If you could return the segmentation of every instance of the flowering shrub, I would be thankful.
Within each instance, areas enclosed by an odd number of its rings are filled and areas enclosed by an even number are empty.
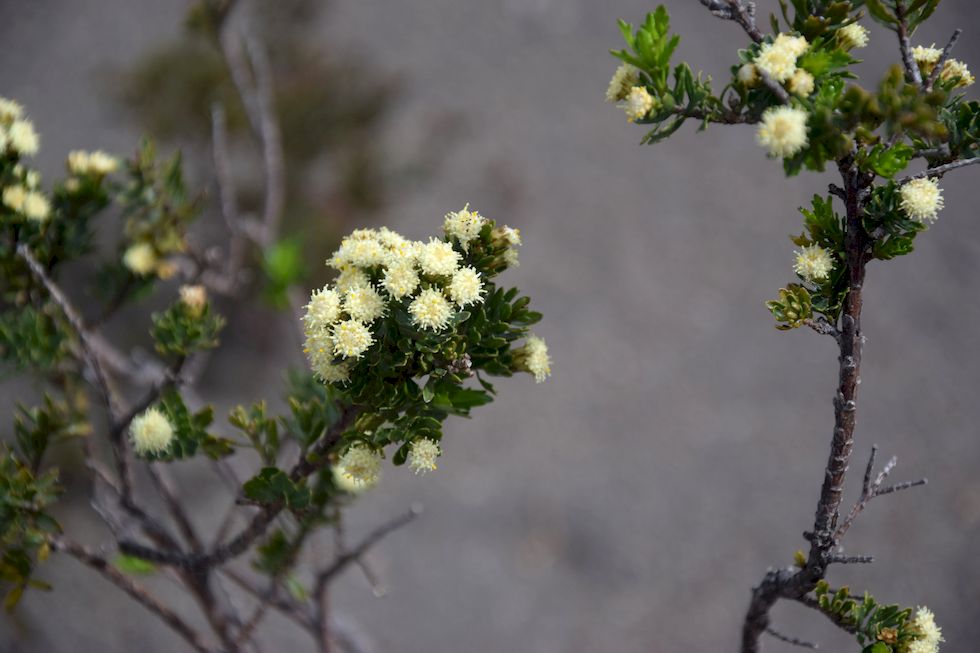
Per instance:
[[[324,528],[340,526],[342,514],[357,494],[377,484],[385,456],[421,475],[438,469],[446,419],[490,402],[495,394],[488,377],[526,372],[540,382],[550,375],[550,358],[544,341],[528,330],[542,318],[516,288],[498,287],[498,275],[516,264],[520,233],[466,208],[446,215],[441,237],[414,243],[388,229],[359,229],[345,239],[327,263],[336,271],[336,280],[315,292],[292,326],[302,335],[311,371],[292,374],[286,393],[287,414],[270,414],[265,401],[231,409],[227,429],[215,425],[214,411],[192,388],[190,368],[218,345],[225,323],[212,301],[212,293],[239,300],[238,270],[200,250],[188,229],[203,208],[202,198],[186,191],[179,155],[160,165],[149,142],[126,163],[103,152],[71,151],[66,160],[67,175],[47,190],[25,158],[38,150],[39,138],[20,104],[0,97],[0,359],[9,368],[36,376],[46,390],[40,406],[18,409],[13,444],[0,444],[0,578],[6,609],[13,610],[27,589],[51,589],[39,567],[54,552],[64,552],[97,571],[163,620],[197,651],[233,651],[247,645],[274,597],[276,608],[298,619],[326,652],[326,586],[341,568],[354,563],[374,541],[416,516],[414,510],[382,527],[351,552],[344,550],[306,586],[294,572],[304,547]],[[80,450],[95,484],[92,501],[114,537],[98,553],[63,531],[53,508],[64,491],[49,451],[58,445]],[[215,533],[201,534],[169,480],[168,465],[194,458],[210,459],[216,477],[232,478],[233,506]],[[136,358],[115,345],[100,327],[124,304],[138,308],[150,294],[170,300],[164,309],[129,320],[147,332],[158,355]],[[133,577],[157,572],[168,566],[207,616],[216,645]],[[230,579],[259,601],[252,615],[232,615],[214,599],[218,575]],[[95,266],[102,297],[78,305],[61,283],[75,266]],[[268,245],[269,239],[250,234],[241,215],[225,214],[233,229],[231,248]],[[117,243],[106,253],[96,243],[96,227],[111,220],[110,208],[124,219]],[[135,479],[148,477],[175,528],[150,509]],[[263,590],[228,565],[247,552],[263,578]],[[239,481],[227,460],[244,452],[252,477]],[[111,465],[103,459],[103,442],[112,450]]]
[[[779,599],[791,599],[817,609],[857,639],[865,653],[935,653],[943,639],[930,610],[879,604],[870,594],[854,598],[846,587],[833,592],[825,578],[831,563],[870,562],[869,556],[844,556],[840,545],[844,534],[872,498],[923,484],[925,480],[882,486],[896,460],[874,476],[875,447],[869,460],[860,500],[847,514],[841,512],[841,496],[853,446],[863,337],[860,325],[866,267],[873,260],[888,260],[911,252],[916,238],[936,221],[945,204],[938,181],[948,172],[980,162],[980,104],[962,93],[976,81],[966,64],[949,56],[961,32],[957,30],[944,49],[911,45],[915,30],[935,12],[940,0],[781,0],[781,14],[769,18],[774,34],[766,34],[757,26],[754,3],[737,0],[700,0],[714,16],[740,24],[750,41],[732,64],[722,92],[715,96],[710,79],[694,74],[688,64],[671,62],[680,37],[670,35],[668,11],[661,5],[638,27],[619,21],[628,48],[612,52],[622,62],[610,81],[605,100],[619,103],[630,122],[653,127],[642,140],[653,144],[695,119],[703,130],[712,124],[754,124],[757,143],[792,176],[805,169],[822,172],[830,163],[840,171],[841,185],[830,184],[828,196],[815,195],[809,207],[802,208],[803,232],[791,239],[797,247],[793,269],[798,277],[766,304],[783,331],[806,326],[836,339],[840,349],[840,379],[835,400],[835,427],[813,527],[807,534],[809,553],[798,552],[794,566],[771,570],[755,589],[743,627],[741,646],[744,652],[758,651],[763,632],[796,644],[810,645],[772,629],[769,611]],[[860,22],[868,16],[896,34],[900,61],[873,90],[860,86],[854,73],[855,51],[870,46],[870,33]],[[926,164],[921,172],[900,177],[918,158]]]

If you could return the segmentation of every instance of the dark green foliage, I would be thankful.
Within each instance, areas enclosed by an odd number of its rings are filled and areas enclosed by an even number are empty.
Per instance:
[[[41,473],[32,470],[31,465],[4,445],[0,443],[0,590],[5,591],[4,606],[8,611],[16,607],[26,588],[49,589],[47,584],[32,577],[36,564],[45,560],[50,552],[49,537],[60,532],[61,528],[57,521],[46,512],[47,506],[53,502],[62,491],[57,482],[57,470],[52,469]]]
[[[309,506],[311,498],[309,489],[300,484],[294,483],[285,472],[275,467],[265,467],[255,476],[243,484],[243,492],[247,498],[261,504],[281,504],[292,510],[303,510]]]
[[[164,354],[185,357],[196,351],[214,348],[218,345],[218,335],[225,323],[224,318],[211,312],[210,303],[205,303],[198,312],[181,301],[177,301],[163,312],[152,314],[153,326],[151,332],[157,350]]]
[[[872,257],[882,260],[887,260],[913,252],[913,242],[917,234],[927,229],[926,225],[907,216],[901,206],[901,199],[898,186],[892,183],[875,188],[867,205],[863,222],[865,230],[875,238],[872,247]]]
[[[821,580],[814,592],[820,610],[830,616],[836,623],[840,623],[855,631],[855,635],[859,644],[868,646],[864,650],[873,653],[888,653],[907,650],[908,645],[917,638],[917,634],[910,621],[912,609],[893,605],[881,605],[867,592],[860,598],[851,595],[847,586],[833,592],[826,581]],[[890,641],[877,641],[882,638]]]
[[[64,359],[68,351],[68,337],[59,321],[50,314],[55,308],[49,305],[42,310],[29,306],[8,310],[0,314],[0,359],[19,370],[33,368],[45,370],[51,369]]]
[[[864,4],[863,0],[842,1],[838,0],[792,0],[788,3],[784,0],[779,0],[782,15],[787,25],[811,41],[843,26],[852,22],[852,12],[860,8]],[[777,18],[773,15],[770,21],[775,31],[780,31]],[[794,11],[792,20],[789,15],[790,3]]]

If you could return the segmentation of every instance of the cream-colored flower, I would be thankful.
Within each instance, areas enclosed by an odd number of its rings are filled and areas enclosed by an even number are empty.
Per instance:
[[[761,81],[757,67],[752,63],[746,63],[739,68],[737,74],[737,78],[739,82],[748,87],[754,87]]]
[[[32,155],[36,154],[39,148],[40,139],[34,128],[32,123],[26,119],[20,119],[14,121],[10,126],[7,133],[9,144],[13,150],[26,155]]]
[[[551,374],[551,361],[545,341],[541,338],[533,334],[528,336],[524,346],[515,351],[515,362],[518,368],[531,373],[537,383],[544,382]]]
[[[436,331],[444,329],[453,313],[450,303],[440,291],[433,288],[428,288],[421,291],[418,297],[411,302],[408,309],[413,324],[423,329],[429,329]]]
[[[344,240],[340,247],[331,259],[331,266],[339,268],[345,265],[352,265],[363,268],[381,265],[384,261],[387,254],[386,250],[377,239],[370,237],[356,237],[352,235]]]
[[[341,297],[339,293],[328,286],[324,287],[312,293],[303,318],[304,324],[304,330],[308,333],[315,330],[323,330],[327,329],[340,318],[341,310]]]
[[[919,607],[911,624],[919,637],[909,645],[908,653],[937,653],[941,644],[944,640],[941,629],[936,623],[932,611],[925,607]]]
[[[6,206],[15,211],[22,212],[28,191],[21,185],[15,185],[4,188],[2,196],[3,202]]]
[[[815,244],[808,246],[804,246],[797,252],[794,267],[795,272],[808,281],[819,281],[827,278],[834,267],[834,260],[831,252]]]
[[[366,273],[361,269],[351,265],[346,265],[340,269],[340,273],[335,281],[336,289],[340,292],[345,292],[351,288],[362,286],[370,284],[370,280]]]
[[[351,494],[358,494],[372,487],[353,481],[349,476],[345,475],[343,469],[337,465],[331,466],[331,473],[335,486],[342,491]]]
[[[934,221],[938,218],[938,213],[944,206],[944,200],[942,196],[942,190],[939,186],[937,181],[929,178],[920,178],[911,181],[903,185],[900,190],[901,200],[901,207],[910,218],[919,222]]]
[[[837,35],[838,41],[842,47],[846,50],[863,48],[867,46],[869,42],[869,33],[867,29],[858,23],[852,23],[838,30]]]
[[[179,294],[180,302],[186,306],[189,312],[194,316],[200,316],[203,312],[208,300],[207,291],[204,285],[188,285],[186,284],[179,287]]]
[[[420,279],[414,265],[410,262],[397,262],[388,266],[385,270],[381,284],[393,299],[400,299],[413,293],[418,286]]]
[[[780,106],[767,109],[764,113],[757,131],[757,140],[762,146],[767,148],[771,156],[784,158],[793,156],[803,149],[808,143],[807,129],[807,114],[803,109],[787,106]]]
[[[89,152],[80,150],[76,150],[69,153],[67,162],[69,171],[73,174],[80,175],[92,174],[98,176],[102,176],[114,172],[118,167],[118,161],[110,155],[102,151]]]
[[[27,218],[39,222],[46,221],[50,215],[50,204],[48,199],[42,194],[33,190],[27,192],[24,198],[22,211]]]
[[[640,81],[640,71],[634,66],[627,63],[623,63],[618,67],[608,85],[605,97],[607,102],[618,102],[626,99],[632,88],[638,85]]]
[[[17,102],[6,98],[0,97],[0,121],[13,121],[23,116],[23,107]]]
[[[442,454],[440,446],[436,441],[426,438],[421,438],[413,441],[410,447],[407,459],[409,467],[417,474],[423,474],[429,471],[435,471],[437,468],[437,459]]]
[[[450,283],[447,288],[450,298],[460,307],[481,302],[483,298],[483,283],[479,272],[471,266],[467,266],[460,269],[454,274]]]
[[[458,239],[464,250],[467,251],[469,243],[477,238],[483,226],[488,221],[476,211],[470,211],[468,203],[461,211],[447,213],[444,219],[444,230],[447,236]]]
[[[422,271],[426,274],[437,276],[450,276],[456,271],[460,257],[459,253],[455,251],[450,243],[432,239],[422,247],[419,253],[419,264]]]
[[[343,308],[351,318],[368,324],[385,313],[385,302],[378,292],[370,285],[362,285],[348,289],[344,295]]]
[[[969,70],[966,64],[955,59],[948,59],[944,64],[939,76],[940,80],[946,82],[955,81],[955,87],[962,88],[970,86],[975,83],[975,78]]]
[[[307,332],[304,347],[304,351],[315,374],[325,383],[330,383],[346,381],[349,374],[349,366],[347,362],[335,363],[334,342],[331,333],[324,328]]]
[[[917,46],[911,49],[913,58],[918,64],[923,72],[929,74],[935,67],[942,55],[942,50],[936,48],[934,43],[931,47]]]
[[[158,408],[150,408],[140,415],[134,418],[130,424],[129,431],[134,450],[138,455],[157,454],[162,453],[168,449],[174,437],[173,427],[163,413]]]
[[[772,44],[764,44],[755,60],[755,65],[775,81],[782,83],[790,79],[796,71],[796,64],[798,57],[805,53],[809,46],[805,38],[783,34],[779,34]]]
[[[375,485],[379,479],[381,468],[381,459],[380,455],[365,445],[359,443],[350,447],[340,459],[337,466],[342,476],[346,477],[350,483],[365,489]]]
[[[803,97],[808,97],[813,93],[815,86],[815,80],[812,74],[802,69],[797,69],[789,81],[787,87],[790,92]]]
[[[626,113],[629,122],[633,122],[644,119],[656,105],[655,100],[645,88],[641,86],[634,86],[630,91],[622,105],[621,105]]]
[[[134,273],[141,276],[146,276],[154,272],[157,266],[158,258],[154,249],[150,244],[141,242],[131,245],[126,251],[123,256],[123,264]]]
[[[374,342],[374,337],[369,328],[357,320],[349,319],[338,323],[334,325],[331,332],[334,344],[333,349],[335,354],[344,358],[358,359]]]

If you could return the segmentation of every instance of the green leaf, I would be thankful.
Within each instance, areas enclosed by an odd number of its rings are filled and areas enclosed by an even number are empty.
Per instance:
[[[123,554],[119,554],[114,558],[113,563],[114,566],[125,573],[133,575],[149,575],[153,574],[157,571],[157,567],[153,563],[142,558]]]

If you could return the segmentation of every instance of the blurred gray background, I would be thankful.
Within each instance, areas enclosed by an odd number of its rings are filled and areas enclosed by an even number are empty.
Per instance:
[[[333,607],[379,651],[608,651],[733,651],[750,589],[769,565],[788,564],[812,518],[830,436],[837,369],[834,342],[813,332],[778,332],[762,303],[793,278],[791,233],[801,230],[797,209],[832,178],[811,173],[786,181],[777,162],[766,160],[749,127],[685,129],[653,149],[636,145],[643,133],[602,97],[616,63],[606,49],[621,47],[616,18],[639,22],[654,3],[631,0],[332,0],[317,27],[324,41],[397,77],[403,91],[385,134],[395,151],[417,147],[419,118],[441,110],[460,114],[464,128],[438,176],[423,189],[395,196],[379,220],[417,239],[439,230],[442,214],[468,201],[491,218],[522,228],[522,266],[508,274],[546,315],[538,330],[553,351],[554,377],[541,386],[524,377],[499,382],[500,400],[466,420],[447,422],[444,459],[438,472],[421,478],[396,468],[349,513],[352,538],[417,500],[427,507],[422,518],[381,545],[368,556],[388,591],[377,599],[357,572],[349,571],[333,590]],[[867,336],[854,472],[857,483],[872,442],[901,459],[895,480],[929,476],[927,488],[877,500],[847,537],[848,553],[876,555],[875,565],[834,569],[831,580],[889,601],[932,606],[952,651],[974,650],[980,637],[980,433],[980,349],[978,345],[980,252],[976,190],[980,169],[969,168],[944,179],[947,208],[908,257],[869,268],[864,329]],[[23,102],[43,137],[39,167],[51,178],[73,147],[131,152],[140,130],[105,94],[106,72],[179,35],[186,3],[174,0],[3,0],[0,4],[0,94]],[[178,651],[184,643],[94,574],[60,558],[42,572],[57,584],[54,594],[32,593],[15,616],[0,618],[2,651]],[[293,356],[281,325],[235,324],[234,354],[219,356],[201,391],[222,406],[279,393],[278,369]],[[745,37],[736,25],[715,19],[695,0],[668,0],[676,31],[684,37],[677,56],[721,80]],[[980,70],[980,34],[971,0],[945,0],[915,43],[944,43],[955,26],[967,29],[955,55]],[[825,650],[858,650],[822,618],[794,605],[779,605],[774,624],[783,631],[820,642]],[[898,57],[893,36],[874,25],[863,71],[874,80]],[[224,508],[227,498],[209,498],[190,469],[183,485],[203,526]],[[309,650],[305,635],[272,618],[264,635],[272,650]],[[69,527],[87,528],[92,511],[80,500],[62,512]],[[767,651],[791,647],[769,639]],[[760,15],[777,3],[762,1]]]

